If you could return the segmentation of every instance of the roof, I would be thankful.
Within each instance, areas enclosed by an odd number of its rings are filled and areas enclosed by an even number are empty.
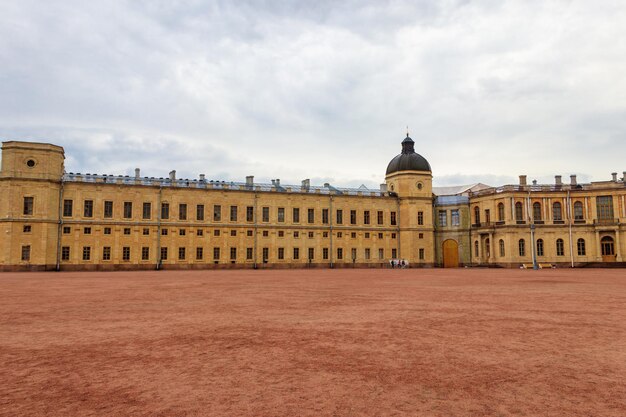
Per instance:
[[[470,192],[476,192],[485,189],[492,188],[491,186],[481,183],[475,183],[473,184],[456,186],[440,187],[433,187],[433,194],[440,196],[466,195],[469,195]]]

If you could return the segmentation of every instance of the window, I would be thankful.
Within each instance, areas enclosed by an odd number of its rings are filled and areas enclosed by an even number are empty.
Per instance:
[[[324,231],[322,235],[324,239],[325,238],[328,238],[329,236],[329,232],[325,231]]]
[[[460,224],[460,217],[459,210],[457,209],[452,209],[451,212],[451,226],[459,226]]]
[[[105,227],[103,230],[103,234],[106,235],[110,235],[111,233],[111,227]],[[69,234],[69,231],[68,232]]]
[[[329,249],[327,248],[323,248],[322,253],[323,254],[323,258],[324,260],[328,260],[329,258]]]
[[[337,232],[337,238],[342,238],[342,234],[343,236],[342,232]]]
[[[143,261],[146,261],[150,259],[149,254],[150,252],[149,247],[142,247],[142,252],[141,256]]]
[[[123,234],[126,235],[130,235],[131,233],[131,228],[124,228],[123,230]]]
[[[248,260],[252,260],[253,258],[253,248],[249,248],[251,247],[247,248],[246,249],[246,259]]]
[[[132,218],[132,202],[124,202],[123,208],[123,212],[124,218],[128,219]]]
[[[355,225],[356,223],[356,210],[351,210],[350,213],[350,224]]]
[[[282,223],[283,222],[285,221],[285,211],[284,207],[279,207],[277,213],[277,221]]]
[[[423,239],[424,238],[424,234],[423,233],[419,233],[418,236],[419,239]]]
[[[106,218],[112,218],[113,216],[113,202],[111,201],[104,201],[103,213],[103,217]],[[88,216],[85,213],[85,217],[92,217],[93,213],[93,203],[90,204],[91,208],[90,210],[92,213],[92,215]]]
[[[197,247],[196,250],[196,260],[202,260],[203,258],[203,248],[201,247]]]
[[[185,260],[186,256],[186,248],[184,247],[179,247],[178,250],[178,259],[181,260]]]
[[[265,222],[269,222],[269,216],[270,218],[269,211],[269,207],[262,207],[262,221]]]
[[[364,234],[364,238],[367,239],[371,238],[370,237],[370,233],[369,232],[365,232]]]
[[[294,231],[293,233],[293,237],[295,238],[299,238],[299,233],[298,231]]]
[[[369,210],[365,210],[364,213],[364,223],[365,225],[369,225],[370,223],[370,212]]]
[[[537,239],[536,244],[537,257],[538,256],[544,256],[544,244],[543,239]]]
[[[577,220],[584,220],[583,204],[579,201],[576,201],[574,204],[574,219]]]
[[[343,248],[337,248],[337,258],[338,260],[342,260],[343,258]]]
[[[284,260],[284,248],[280,247],[279,249],[278,247],[278,259],[280,260]]]
[[[143,228],[143,235],[149,235],[150,233],[150,229],[148,228]]]
[[[536,221],[541,221],[542,217],[541,210],[541,205],[539,202],[535,202],[534,204],[533,202],[533,220]]]
[[[253,235],[253,230],[247,230],[247,235],[248,237],[252,237]]]
[[[300,221],[300,209],[298,208],[293,208],[292,213],[293,223],[299,223]]]
[[[162,203],[161,206],[161,219],[169,219],[169,203]]]
[[[445,210],[440,210],[438,211],[439,221],[439,225],[444,227],[447,226],[447,211]]]
[[[522,257],[525,256],[525,243],[524,239],[520,239],[518,243],[519,255],[520,256]]]
[[[63,246],[61,250],[61,260],[64,261],[69,261],[70,257],[70,247],[68,246]]]
[[[314,232],[308,232],[308,237],[310,238],[314,238]]]
[[[603,236],[605,237],[602,237],[600,242],[601,246],[601,255],[604,256],[611,256],[615,255],[614,241],[612,237],[608,236]]]
[[[478,206],[475,206],[474,209],[474,214],[475,220],[474,224],[477,225],[481,224],[480,223],[480,210]]]
[[[505,255],[505,244],[504,240],[500,239],[499,242],[499,249],[500,257],[504,257]]]
[[[479,243],[480,242],[476,241],[474,243],[474,255],[475,257],[479,257]]]
[[[383,233],[378,233],[378,237],[379,239],[383,239]],[[422,236],[424,235],[421,233],[419,234],[422,235],[420,238],[424,237]]]
[[[314,252],[315,252],[314,248],[308,248],[308,260],[310,261],[314,259]]]
[[[391,237],[392,239],[396,239],[396,233],[391,233]]]
[[[336,223],[339,224],[343,224],[343,210],[339,209],[336,212]]]
[[[383,248],[379,248],[378,253],[378,258],[379,260],[383,260],[384,258],[384,250]]]
[[[205,206],[202,204],[197,204],[196,207],[196,220],[199,221],[204,221],[205,217]]]
[[[163,228],[162,230],[161,228],[161,235],[165,236],[168,235],[168,230],[167,228]]]
[[[356,248],[352,248],[351,251],[351,257],[353,261],[354,262],[357,258],[357,250]]]
[[[307,212],[307,215],[308,223],[313,223],[315,222],[315,218],[314,209],[310,208],[309,208]]]
[[[557,256],[564,256],[564,243],[563,239],[557,239],[556,242],[556,252]]]
[[[203,229],[199,229],[196,231],[196,235],[199,237],[203,237]]]
[[[111,247],[105,246],[107,247],[103,247],[102,259],[107,261],[111,259]]]
[[[238,217],[238,207],[236,206],[230,206],[230,221],[232,222],[236,222]]]
[[[262,232],[262,236],[265,237],[269,237],[269,231],[265,230]]]
[[[213,216],[213,221],[221,221],[221,205],[214,205]]]
[[[145,219],[151,219],[151,203],[149,202],[144,202],[143,205],[142,214],[142,218]]]
[[[218,247],[214,247],[213,250],[213,259],[216,261],[220,259],[220,248]]]
[[[187,204],[183,203],[180,203],[179,206],[179,220],[187,220]]]
[[[230,250],[230,260],[233,261],[237,259],[237,248],[235,247],[231,247]]]
[[[391,225],[395,225],[397,224],[396,217],[396,213],[397,212],[393,211],[391,212],[390,213],[390,223]]]
[[[418,211],[417,215],[417,219],[418,225],[423,225],[424,223],[424,216],[422,211]]]
[[[523,206],[521,202],[516,202],[515,205],[515,218],[517,222],[521,222],[524,221],[523,214]]]
[[[394,259],[397,258],[397,249],[393,248],[392,249],[392,253],[391,257]]]
[[[160,253],[161,255],[160,260],[163,261],[168,259],[168,248],[166,247],[162,247]]]
[[[329,222],[329,209],[322,209],[322,223],[324,224],[328,224]]]
[[[85,200],[84,203],[84,209],[83,213],[84,217],[93,217],[93,200]],[[108,202],[105,202],[105,218],[106,216],[106,203]]]
[[[31,246],[29,245],[25,245],[21,247],[21,260],[24,261],[30,261],[31,253]]]
[[[420,260],[424,260],[425,258],[425,250],[424,248],[420,248],[419,251],[419,258]]]
[[[365,248],[364,255],[365,259],[368,260],[371,258],[371,252],[370,248]]]
[[[599,220],[609,220],[614,218],[613,205],[613,196],[596,196],[597,214]]]
[[[32,226],[30,225],[24,225],[23,228],[23,233],[30,233],[32,230]]]
[[[237,230],[231,230],[230,232],[230,236],[232,237],[236,237],[237,235]]]
[[[284,231],[280,230],[279,232],[278,230],[278,237],[280,238],[284,237]]]
[[[351,237],[352,239],[356,239],[356,232],[351,232]]]
[[[267,263],[269,258],[269,248],[265,247],[263,248],[262,249],[262,255],[263,263]]]
[[[91,227],[84,227],[83,232],[85,232],[83,233],[87,235],[91,234]]]
[[[216,237],[219,237],[221,233],[219,232],[222,232],[218,229],[216,229],[213,231],[213,235]]]
[[[181,236],[185,236],[186,234],[186,229],[179,229],[179,235]]]
[[[252,206],[247,206],[246,209],[246,221],[249,222],[253,222],[254,220],[254,207]]]
[[[561,221],[562,219],[562,206],[560,202],[554,202],[552,208],[552,213],[554,222],[555,221]]]
[[[129,261],[130,259],[130,247],[123,247],[122,256],[122,260],[125,261]]]
[[[488,225],[490,222],[490,211],[489,209],[485,209],[485,221]]]
[[[82,257],[83,261],[89,261],[91,256],[91,247],[87,246],[84,246],[83,248],[83,252]]]
[[[384,223],[384,212],[382,211],[377,211],[377,224],[379,225],[383,225]]]
[[[585,240],[581,238],[580,237],[577,241],[577,250],[578,256],[586,256],[586,253]]]
[[[71,217],[73,213],[73,200],[64,200],[63,207],[63,216],[66,217]]]
[[[293,258],[294,260],[298,260],[299,258],[299,248],[293,248]]]
[[[498,213],[498,217],[497,217],[499,222],[503,222],[505,217],[505,207],[503,203],[499,203],[497,207]]]

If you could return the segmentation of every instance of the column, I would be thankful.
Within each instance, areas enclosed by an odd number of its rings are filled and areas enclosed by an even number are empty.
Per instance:
[[[596,230],[595,234],[596,236],[596,248],[597,252],[596,255],[596,259],[597,261],[601,261],[602,260],[602,256],[600,238],[600,232]]]

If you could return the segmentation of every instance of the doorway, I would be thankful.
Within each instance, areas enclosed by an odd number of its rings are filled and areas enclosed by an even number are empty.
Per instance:
[[[602,258],[603,262],[614,262],[616,259],[614,243],[613,237],[609,236],[604,236],[601,240],[601,250]]]
[[[449,239],[444,241],[442,245],[443,253],[443,264],[444,268],[457,268],[459,265],[459,259],[458,244],[454,239]]]

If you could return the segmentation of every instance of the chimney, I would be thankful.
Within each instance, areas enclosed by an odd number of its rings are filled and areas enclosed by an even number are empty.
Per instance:
[[[562,185],[562,176],[560,175],[555,175],[555,184],[559,186]]]
[[[324,183],[324,187],[326,188],[330,188],[330,184],[328,183]]]
[[[577,185],[577,182],[576,175],[570,175],[571,182],[569,183],[573,186]]]
[[[308,190],[310,187],[310,179],[304,179],[306,180],[302,180],[302,188]]]
[[[278,187],[280,186],[280,179],[275,179],[275,183],[273,180],[273,182],[277,188]]]
[[[387,191],[387,184],[385,183],[381,184],[380,185],[380,190],[382,193],[386,193]]]
[[[246,176],[246,186],[251,187],[253,186],[254,182],[254,176]]]
[[[625,185],[626,183],[626,171],[624,171],[623,174],[623,181]]]
[[[532,185],[535,186],[537,185],[537,180],[536,179],[532,181]]]
[[[135,168],[135,178],[138,179],[140,178],[140,168]]]
[[[201,182],[205,182],[205,174],[199,174],[199,179]]]
[[[614,172],[610,175],[612,175],[612,180],[613,182],[617,182],[617,174],[618,173]]]
[[[275,187],[276,183],[275,179],[271,179],[272,186],[273,184]]]
[[[525,175],[520,175],[519,178],[519,185],[523,186],[527,185],[527,176]]]
[[[169,179],[173,181],[174,180],[176,179],[176,170],[171,170],[173,171],[170,171],[169,175]]]

